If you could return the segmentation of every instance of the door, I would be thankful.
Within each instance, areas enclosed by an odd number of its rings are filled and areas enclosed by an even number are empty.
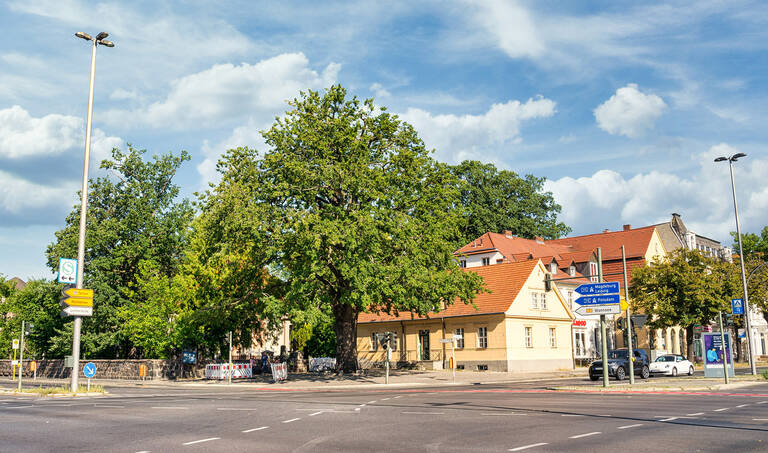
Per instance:
[[[420,355],[419,360],[423,361],[430,360],[430,351],[429,334],[429,330],[419,330],[419,337]]]

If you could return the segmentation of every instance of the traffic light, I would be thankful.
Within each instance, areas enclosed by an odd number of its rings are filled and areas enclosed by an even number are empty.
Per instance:
[[[389,341],[388,337],[388,333],[382,333],[377,335],[380,343],[382,347],[386,349],[388,341]]]
[[[395,349],[396,347],[397,337],[396,333],[392,332],[388,332],[387,334],[389,342],[390,347],[391,349]]]
[[[25,324],[25,335],[30,335],[34,328],[34,324],[30,322]]]
[[[626,323],[624,318],[620,318],[616,320],[616,326],[617,328],[622,330],[626,328]]]

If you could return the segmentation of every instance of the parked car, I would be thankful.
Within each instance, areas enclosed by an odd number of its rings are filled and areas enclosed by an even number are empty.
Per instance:
[[[694,374],[694,365],[682,355],[671,354],[667,354],[657,357],[655,361],[650,364],[650,370],[652,374],[660,374],[674,376],[685,373],[690,376]]]
[[[628,349],[617,349],[609,351],[608,356],[608,373],[610,377],[614,377],[618,380],[623,380],[628,376],[629,372]],[[634,373],[644,379],[647,379],[650,375],[649,361],[645,350],[633,350],[634,357],[633,364]],[[597,360],[592,363],[589,368],[589,376],[591,380],[595,381],[601,378],[603,373],[603,360]]]

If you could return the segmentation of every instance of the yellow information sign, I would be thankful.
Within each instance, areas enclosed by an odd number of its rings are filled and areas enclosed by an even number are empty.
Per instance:
[[[69,288],[61,291],[63,296],[60,300],[60,305],[63,307],[86,307],[88,308],[93,307],[93,290],[91,289]]]

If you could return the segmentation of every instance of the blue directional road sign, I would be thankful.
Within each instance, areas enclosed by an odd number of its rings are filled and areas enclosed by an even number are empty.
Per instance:
[[[743,299],[732,299],[732,314],[737,315],[742,315],[744,314],[744,310]]]
[[[83,373],[87,378],[91,378],[95,376],[96,370],[96,366],[93,362],[89,362],[84,365],[83,369]]]
[[[575,290],[578,294],[585,295],[601,295],[608,294],[619,293],[619,282],[608,282],[606,283],[597,283],[583,284],[577,287]]]
[[[617,294],[610,294],[606,295],[582,296],[576,299],[575,302],[580,305],[601,305],[616,304],[620,304],[620,296]]]

